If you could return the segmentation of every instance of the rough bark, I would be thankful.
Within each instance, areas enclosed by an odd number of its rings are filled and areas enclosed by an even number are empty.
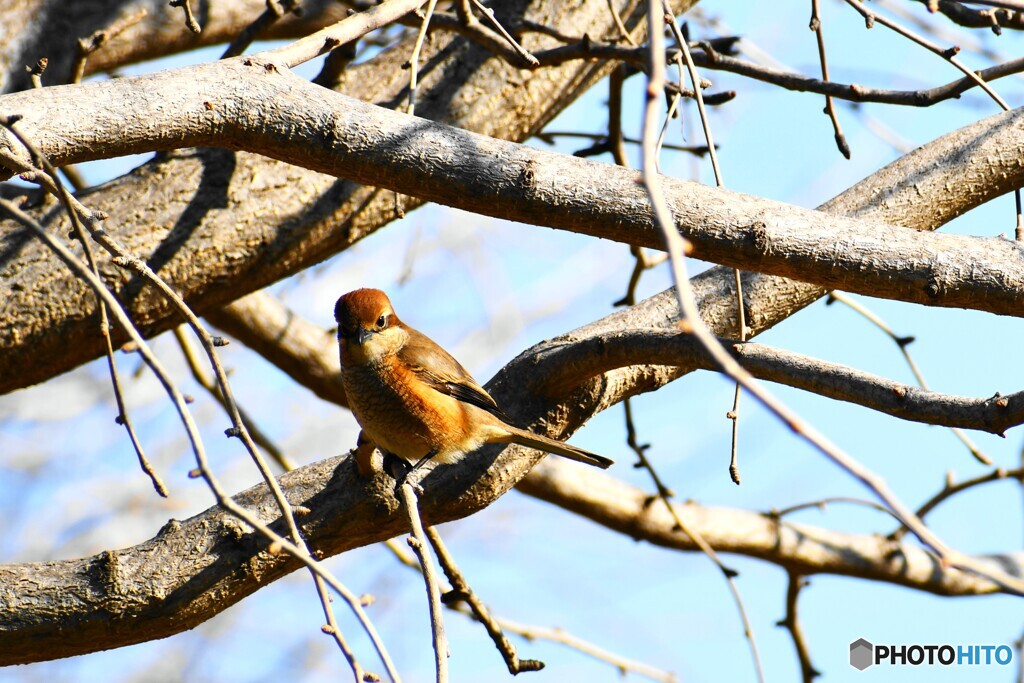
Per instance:
[[[266,10],[266,0],[223,0],[191,3],[203,31],[197,34],[185,29],[183,11],[162,0],[1,0],[0,11],[4,19],[0,27],[0,93],[29,89],[30,83],[25,68],[44,56],[49,62],[43,77],[43,85],[57,85],[69,82],[79,39],[105,29],[118,20],[145,11],[145,15],[140,21],[106,42],[87,58],[85,75],[108,71],[130,64],[206,46],[228,42]],[[345,18],[348,9],[336,0],[303,0],[301,16],[288,14],[272,25],[263,37],[269,39],[297,38]]]
[[[269,583],[303,566],[285,553],[268,553],[268,541],[216,506],[188,520],[169,522],[154,539],[133,547],[75,560],[0,566],[0,665],[63,657],[165,637],[197,625]],[[996,593],[998,587],[982,578],[943,566],[934,556],[915,545],[791,524],[752,512],[678,505],[679,513],[717,549],[754,556],[803,574],[835,573],[891,583],[948,596]],[[351,457],[322,460],[283,476],[280,482],[290,502],[311,510],[298,520],[311,549],[329,556],[409,531],[407,519],[394,495],[394,481],[384,476],[361,480]],[[532,494],[594,519],[618,531],[666,547],[694,550],[692,540],[674,529],[674,521],[661,506],[647,504],[647,493],[577,465],[566,474],[561,465],[546,463],[530,475]],[[486,448],[455,465],[438,467],[424,477],[420,510],[426,525],[467,517],[496,500],[530,471],[540,455],[511,446],[503,451]],[[535,356],[528,352],[508,365],[488,386],[499,402],[521,421],[545,425],[548,435],[559,436],[570,421],[568,411],[542,396],[521,391],[533,381]],[[279,512],[267,487],[262,484],[236,496],[236,500],[267,522],[279,521]],[[1020,576],[1023,557],[1015,554],[982,558],[1003,571]],[[621,324],[618,314],[567,336],[592,336],[599,327]],[[596,395],[592,388],[584,393],[576,392],[561,404],[573,406]],[[554,339],[534,351],[560,343]]]
[[[483,215],[563,229],[645,247],[661,245],[637,171],[520,145],[425,121],[328,92],[273,66],[273,61],[241,58],[177,71],[68,88],[48,88],[0,98],[0,109],[24,116],[18,127],[57,165],[92,159],[96,152],[111,155],[212,144],[257,153],[364,184],[382,187]],[[693,244],[695,257],[730,266],[800,279],[823,287],[931,305],[977,309],[1007,315],[1024,315],[1024,264],[1019,243],[1013,240],[940,234],[914,234],[895,226],[837,217],[726,190],[665,178],[663,188],[679,229]],[[1000,188],[1014,189],[1024,182],[1024,113],[1023,109],[987,118],[959,131],[962,147],[972,151],[968,169],[996,146],[1003,161]],[[1003,132],[998,146],[984,144],[995,129]],[[258,260],[262,251],[255,245],[248,250]],[[218,276],[236,279],[226,268]],[[198,292],[185,283],[187,295]]]
[[[198,312],[207,311],[325,259],[394,219],[394,194],[251,154],[204,149],[169,154],[82,197],[90,207],[110,214],[106,229],[169,281]],[[465,40],[434,35],[423,58],[418,113],[488,135],[520,140],[532,134],[606,71],[608,65],[579,61],[534,73],[516,69]],[[36,383],[98,356],[103,351],[93,295],[40,246],[6,220],[0,224],[5,240],[0,246],[0,287],[12,292],[4,308],[0,335],[7,343],[35,349],[32,360],[22,355],[19,364],[0,369],[7,390]],[[401,68],[412,46],[403,45],[350,72],[341,89],[358,98],[395,106],[408,82],[408,73]],[[130,274],[107,263],[100,270],[119,293],[142,330],[149,336],[178,323],[169,305]],[[576,6],[545,0],[529,5],[506,3],[504,12],[540,18],[563,31],[585,29],[595,37],[613,29],[606,5],[598,2]],[[40,213],[62,235],[69,229],[60,211],[52,206]],[[6,362],[19,354],[0,353]],[[530,40],[550,40],[534,34]],[[636,24],[631,12],[624,15]]]

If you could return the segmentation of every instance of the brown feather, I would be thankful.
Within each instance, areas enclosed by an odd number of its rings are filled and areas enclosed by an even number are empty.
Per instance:
[[[494,400],[454,358],[439,345],[415,329],[404,326],[409,335],[409,339],[398,354],[400,360],[406,363],[421,380],[436,390],[464,402],[474,405],[487,411],[506,422],[511,422],[510,418],[501,410]]]

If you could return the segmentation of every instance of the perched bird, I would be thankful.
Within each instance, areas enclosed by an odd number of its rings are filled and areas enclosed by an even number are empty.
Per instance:
[[[385,293],[375,289],[359,289],[341,296],[335,307],[344,387],[350,407],[362,429],[357,457],[360,472],[365,476],[371,472],[369,457],[375,446],[400,458],[415,468],[428,460],[449,464],[487,443],[514,443],[552,453],[602,468],[608,468],[614,461],[565,443],[515,427],[491,397],[449,353],[422,333],[404,324],[398,317]]]

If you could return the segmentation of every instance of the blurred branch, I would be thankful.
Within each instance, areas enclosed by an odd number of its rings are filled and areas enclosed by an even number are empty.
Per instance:
[[[784,627],[789,631],[795,647],[800,665],[803,683],[813,683],[814,679],[821,676],[820,672],[815,669],[811,660],[809,650],[803,630],[798,618],[798,600],[800,590],[807,585],[806,578],[790,571],[788,578],[788,586],[786,598],[786,614],[783,620],[779,621],[776,625]]]

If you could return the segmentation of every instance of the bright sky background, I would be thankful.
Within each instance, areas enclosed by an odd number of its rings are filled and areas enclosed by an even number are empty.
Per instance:
[[[706,557],[655,549],[513,492],[483,512],[442,530],[476,592],[504,618],[544,626],[556,626],[629,658],[674,671],[682,681],[753,680],[749,650],[726,585]],[[356,286],[387,289],[400,315],[452,351],[483,382],[525,347],[611,313],[628,280],[631,259],[624,245],[428,206],[313,270],[272,289],[306,319],[330,328],[334,299]],[[0,562],[73,558],[146,540],[170,517],[185,518],[213,503],[203,484],[185,477],[193,464],[171,409],[147,373],[129,387],[135,423],[174,496],[167,503],[154,496],[114,415],[104,364],[94,363],[46,385],[0,398],[0,516],[7,531],[0,539]],[[786,92],[724,73],[705,72],[715,91],[735,89],[736,100],[711,112],[727,187],[812,208],[901,155],[868,127],[873,121],[913,147],[998,110],[977,92],[929,109],[836,103],[854,158],[848,162],[837,152],[821,96]],[[638,430],[661,474],[683,500],[762,511],[833,496],[869,497],[867,492],[748,400],[743,402],[741,427],[742,487],[728,478],[730,383],[702,371],[633,403]],[[292,680],[348,680],[347,665],[320,631],[321,609],[306,573],[278,582],[188,634],[124,649],[0,672],[0,681],[268,680],[285,671]],[[813,660],[829,681],[1012,681],[1017,667],[852,670],[847,663],[848,645],[859,636],[876,643],[1010,644],[1022,633],[1021,602],[1009,597],[943,599],[886,585],[828,576],[813,578],[799,605]],[[914,508],[940,488],[947,470],[964,479],[986,472],[947,430],[909,423],[785,388],[771,389],[847,451],[884,477],[902,499]],[[1016,392],[1024,383],[1015,345],[1024,330],[1019,319],[862,299],[900,333],[918,337],[910,349],[934,389],[971,396]],[[347,412],[319,401],[237,343],[223,350],[236,393],[262,426],[300,464],[335,455],[354,445],[355,423]],[[379,546],[332,558],[327,564],[353,591],[378,597],[370,612],[408,682],[433,680],[432,656],[421,581]],[[949,82],[959,73],[941,59],[879,27],[866,31],[860,16],[840,2],[821,2],[833,80],[910,90]],[[757,340],[908,382],[913,379],[894,344],[849,309],[818,302]],[[817,76],[817,50],[808,25],[809,3],[707,2],[700,7],[723,22],[717,34],[737,34],[790,69]],[[1005,481],[958,497],[927,518],[940,537],[961,550],[980,553],[1018,550],[1023,536],[1020,487]],[[768,681],[799,680],[791,639],[774,623],[784,616],[786,573],[772,565],[727,555],[753,623]],[[256,474],[237,444],[219,437],[227,421],[186,375],[173,341],[166,334],[155,346],[194,395],[211,456],[232,489],[255,484]],[[505,680],[507,672],[481,627],[448,613],[453,681]],[[530,681],[619,681],[618,670],[560,646],[516,640],[521,656],[546,660],[546,671],[522,676]],[[598,416],[572,442],[618,459],[613,475],[650,489],[643,473],[632,468],[620,408]],[[889,533],[892,521],[875,511],[841,504],[795,514],[793,521],[861,533]],[[954,222],[949,231],[989,236],[1014,230],[1013,199],[1006,196]],[[604,132],[606,88],[600,84],[551,124],[548,130]],[[1003,468],[1021,464],[1021,431],[1013,429],[1006,440],[979,433],[970,436]],[[666,151],[661,166],[667,175],[713,182],[709,163]],[[970,37],[1008,59],[1022,55],[1020,35],[972,31]],[[627,134],[638,136],[642,81],[633,77],[626,92]],[[342,604],[335,609],[365,666],[381,670]],[[118,160],[89,167],[90,180],[115,176],[139,161]],[[995,86],[1012,107],[1024,103],[1022,80],[1010,77]],[[640,289],[646,297],[668,287],[668,273],[661,267],[645,276]],[[924,21],[950,26],[917,3],[889,1]],[[974,69],[993,63],[963,43],[962,61]],[[214,58],[216,50],[173,60],[161,68]],[[698,144],[673,124],[670,141]],[[557,148],[569,153],[587,143],[572,139]],[[121,356],[121,366],[130,374],[137,360]]]

